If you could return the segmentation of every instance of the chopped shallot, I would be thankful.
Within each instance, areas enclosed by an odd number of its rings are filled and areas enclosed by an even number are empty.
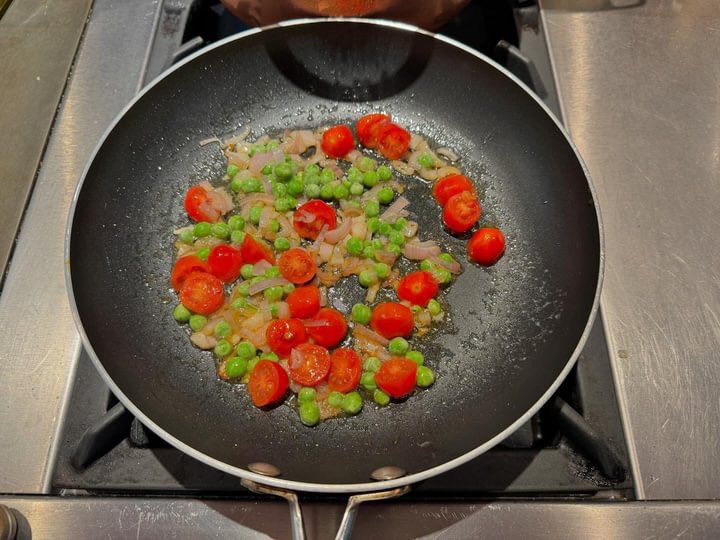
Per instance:
[[[346,218],[339,226],[332,230],[327,232],[324,237],[324,241],[331,244],[335,244],[346,237],[350,231],[352,224],[352,218]]]
[[[381,220],[386,221],[392,223],[400,216],[400,212],[411,203],[406,197],[401,196],[396,199],[391,206],[386,209],[380,217]]]
[[[275,286],[283,286],[289,283],[285,278],[281,277],[276,277],[274,278],[269,278],[261,281],[249,286],[248,290],[248,294],[251,296],[258,293],[263,291],[268,288]]]
[[[405,245],[402,252],[405,257],[412,260],[422,260],[437,256],[441,253],[441,248],[433,241],[427,241],[425,242],[410,242]]]
[[[389,344],[389,340],[380,335],[369,328],[361,324],[355,323],[353,331],[353,335],[356,337],[365,339],[369,341],[376,342],[384,347]]]
[[[263,275],[268,268],[272,267],[271,263],[264,259],[262,259],[253,265],[253,276],[259,276]]]
[[[328,303],[328,299],[327,288],[325,287],[319,287],[320,299],[320,305],[321,307],[325,307]]]
[[[451,273],[455,274],[459,274],[462,269],[461,265],[456,261],[447,261],[439,257],[431,257],[430,260],[434,263],[448,269]]]

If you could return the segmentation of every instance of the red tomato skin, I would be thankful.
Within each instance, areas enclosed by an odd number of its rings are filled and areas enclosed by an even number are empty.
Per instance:
[[[467,246],[468,256],[472,261],[484,266],[490,266],[495,264],[502,256],[505,250],[506,243],[504,235],[499,229],[490,227],[477,230],[470,239]]]
[[[391,118],[390,115],[383,113],[371,113],[361,117],[356,123],[356,132],[362,145],[368,148],[375,148],[377,145],[377,136],[373,133],[373,129],[381,123],[390,122]]]
[[[329,323],[324,326],[312,326],[307,328],[308,333],[315,343],[324,347],[331,348],[339,344],[345,337],[347,330],[347,323],[344,316],[338,311],[332,308],[321,308],[311,321],[326,321]]]
[[[411,360],[404,358],[395,357],[383,362],[375,376],[375,380],[379,388],[393,398],[401,398],[406,396],[412,392],[416,385],[417,381],[417,364]]]
[[[281,275],[294,284],[301,284],[310,281],[315,275],[317,268],[314,258],[303,248],[292,248],[282,253],[283,254],[279,257],[278,264]]]
[[[241,245],[240,251],[242,260],[246,263],[251,264],[255,264],[261,260],[265,260],[272,264],[275,264],[275,258],[273,252],[269,247],[253,238],[250,234],[246,234]]]
[[[208,257],[208,265],[211,273],[220,279],[224,282],[229,283],[236,280],[239,276],[243,261],[240,250],[226,244],[221,244],[214,247],[211,251]]]
[[[324,153],[329,156],[335,158],[342,158],[355,147],[355,144],[352,133],[349,127],[345,125],[337,125],[325,131],[322,138],[321,147]]]
[[[445,226],[451,231],[455,233],[463,233],[470,229],[478,220],[481,214],[481,208],[475,195],[467,191],[463,191],[450,197],[444,207],[442,215]]]
[[[304,386],[316,386],[327,378],[331,368],[331,358],[328,350],[324,347],[315,344],[305,343],[293,348],[301,355],[302,360],[298,361],[292,353],[288,362],[289,369],[291,378],[296,382]]]
[[[441,206],[445,206],[449,198],[454,195],[463,191],[468,191],[475,194],[475,188],[469,178],[463,175],[457,174],[451,174],[440,179],[434,184],[432,192],[434,197]]]
[[[271,321],[266,330],[266,337],[268,344],[273,352],[282,357],[287,357],[293,348],[307,341],[308,337],[305,327],[301,321],[297,319],[279,319]]]
[[[411,136],[407,130],[392,122],[389,122],[385,124],[379,125],[377,130],[378,148],[381,154],[388,159],[393,160],[400,159],[407,151],[409,147]]]
[[[219,211],[212,207],[209,200],[208,194],[206,189],[199,185],[194,185],[189,188],[185,195],[184,204],[185,209],[189,217],[196,222],[204,221],[211,222],[216,222],[221,215]]]
[[[423,307],[427,306],[428,302],[437,295],[439,289],[439,285],[431,273],[426,271],[416,271],[408,274],[402,278],[398,284],[397,293],[399,298]]]
[[[258,407],[263,407],[278,401],[283,398],[289,386],[289,378],[283,367],[276,362],[268,360],[260,360],[256,365],[250,375],[248,386],[249,394],[254,404]]]
[[[414,320],[411,310],[402,304],[394,302],[384,302],[376,306],[372,312],[370,324],[374,331],[386,338],[391,339],[395,337],[404,337],[408,336],[412,333],[414,325]]]
[[[191,311],[198,314],[208,315],[216,311],[221,307],[224,301],[224,291],[222,283],[217,277],[205,272],[192,272],[184,281],[180,288],[179,295],[182,304]]]
[[[194,255],[187,255],[177,259],[174,265],[171,276],[171,283],[174,289],[178,290],[187,277],[192,273],[197,271],[202,272],[208,272],[209,270],[208,264]]]
[[[291,318],[305,319],[310,318],[317,314],[320,309],[320,292],[317,286],[309,285],[311,286],[297,287],[286,297],[286,303],[288,304]]]
[[[293,227],[303,239],[315,240],[319,234],[323,226],[327,224],[327,230],[332,230],[336,228],[337,220],[335,210],[329,205],[323,201],[317,199],[313,199],[308,201],[296,209],[293,219]],[[302,215],[311,215],[315,217],[314,221],[308,222],[304,221]]]
[[[328,381],[328,385],[331,390],[337,391],[345,393],[352,391],[358,386],[362,372],[362,367],[360,358],[356,352],[352,349],[343,347],[335,350],[331,356],[331,366]]]

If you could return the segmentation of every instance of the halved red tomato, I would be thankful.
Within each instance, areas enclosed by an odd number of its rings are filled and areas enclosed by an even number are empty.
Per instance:
[[[212,249],[208,257],[208,265],[211,273],[223,281],[227,283],[234,281],[239,277],[243,261],[241,251],[226,244],[219,244]]]
[[[312,199],[297,208],[293,217],[293,226],[300,236],[307,239],[315,240],[324,226],[329,230],[335,229],[337,224],[335,210],[329,204],[317,199]]]
[[[375,380],[379,388],[389,395],[394,398],[401,398],[412,392],[416,385],[417,381],[417,364],[411,360],[397,357],[384,361],[375,375]]]
[[[278,401],[283,398],[289,386],[289,379],[287,373],[279,363],[268,360],[260,360],[255,366],[250,375],[248,386],[250,396],[254,404],[258,407],[262,407]]]
[[[450,197],[463,191],[468,191],[474,194],[475,192],[475,188],[469,178],[460,174],[452,174],[439,179],[434,185],[432,191],[435,198],[440,205],[444,206]]]
[[[389,122],[391,119],[390,115],[383,113],[372,113],[362,116],[356,123],[356,132],[362,145],[368,148],[375,148],[377,145],[377,137],[373,135],[373,127],[383,122]]]
[[[292,351],[288,363],[291,378],[296,382],[304,386],[315,386],[321,382],[327,377],[331,367],[331,358],[328,350],[324,347],[315,344],[306,343],[296,346]]]
[[[400,159],[407,151],[409,147],[411,136],[407,130],[396,124],[391,122],[376,124],[377,128],[372,134],[377,136],[378,151],[387,159],[394,160]]]
[[[289,306],[290,316],[294,318],[304,319],[312,317],[320,310],[320,292],[319,287],[312,285],[295,288],[286,298],[286,302]]]
[[[408,274],[401,279],[398,284],[397,291],[398,297],[413,304],[425,307],[431,299],[437,295],[439,288],[438,283],[430,272],[424,271],[416,271]]]
[[[219,309],[222,305],[224,300],[224,291],[222,283],[219,278],[211,274],[204,272],[193,272],[185,279],[180,288],[179,293],[180,302],[191,311],[198,314],[207,315],[212,313]]]
[[[352,349],[343,347],[335,350],[330,357],[331,361],[331,365],[328,380],[328,385],[331,390],[347,393],[354,390],[359,383],[362,372],[362,367],[360,358],[356,352]]]
[[[388,339],[408,336],[412,333],[414,325],[414,321],[412,313],[410,309],[402,304],[394,302],[385,302],[377,305],[373,310],[370,323],[372,328],[379,334]]]
[[[177,259],[174,265],[171,276],[171,282],[174,289],[178,290],[187,277],[194,272],[208,272],[209,270],[208,264],[194,255],[187,255]]]
[[[330,128],[323,133],[321,144],[321,148],[326,155],[335,158],[339,158],[343,157],[354,148],[355,144],[352,133],[348,126],[344,125],[338,125]]]
[[[308,333],[315,343],[329,348],[333,347],[340,343],[345,337],[347,330],[347,323],[344,316],[338,311],[332,308],[321,308],[311,320],[306,323]]]
[[[307,341],[308,337],[305,327],[301,321],[297,319],[278,319],[272,321],[268,326],[266,330],[266,339],[272,351],[282,357],[287,357],[293,348]]]
[[[479,203],[475,194],[468,191],[462,191],[450,197],[447,201],[442,213],[443,221],[448,228],[455,233],[463,233],[470,229],[478,220],[481,214],[481,208]]]
[[[209,222],[216,222],[222,214],[212,203],[205,188],[199,185],[194,185],[189,188],[184,199],[184,206],[189,217],[196,222],[204,221]]]
[[[292,248],[282,253],[283,254],[279,257],[278,264],[281,275],[294,284],[301,284],[310,281],[315,275],[317,268],[314,258],[303,248]]]
[[[275,258],[272,249],[264,243],[254,239],[251,234],[245,234],[240,250],[243,263],[254,264],[261,260],[265,260],[271,264],[275,264]]]

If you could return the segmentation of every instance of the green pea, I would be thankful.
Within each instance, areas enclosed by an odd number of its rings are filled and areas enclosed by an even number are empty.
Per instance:
[[[390,272],[390,267],[388,264],[381,262],[374,264],[374,269],[379,279],[383,279],[387,278]]]
[[[271,351],[267,351],[262,354],[260,358],[261,359],[277,362],[279,361],[279,359],[278,355]]]
[[[285,295],[289,295],[295,289],[295,285],[292,283],[287,283],[281,288],[283,288],[283,292]]]
[[[280,270],[278,266],[271,266],[267,268],[263,274],[265,278],[272,278],[279,277],[281,273],[280,274]]]
[[[362,409],[363,403],[362,397],[356,390],[345,395],[342,401],[341,407],[345,413],[353,415],[358,413]]]
[[[374,270],[362,270],[359,275],[359,282],[361,286],[365,287],[369,287],[375,285],[378,281],[378,277]]]
[[[409,350],[405,355],[405,357],[411,360],[417,364],[418,366],[422,366],[424,363],[424,355],[419,351],[413,350]]]
[[[336,391],[331,391],[327,398],[328,405],[335,407],[340,408],[344,399],[344,394],[340,392]]]
[[[253,285],[265,280],[265,277],[263,276],[253,276],[248,282],[249,285]]]
[[[405,238],[403,234],[401,232],[393,230],[389,233],[388,238],[390,242],[399,246],[403,246],[405,242]]]
[[[432,316],[436,316],[440,314],[442,310],[440,303],[436,300],[435,299],[431,299],[428,303],[427,308],[429,312]]]
[[[387,406],[390,402],[390,396],[381,390],[376,388],[373,393],[373,399],[376,404],[382,407]]]
[[[364,193],[364,188],[362,184],[356,183],[352,183],[349,189],[349,193],[354,196],[357,196],[362,195],[363,191]]]
[[[426,271],[431,271],[434,267],[434,266],[433,262],[428,259],[425,259],[421,261],[420,265],[420,269]]]
[[[380,210],[379,203],[373,200],[365,202],[364,209],[365,213],[367,217],[374,217],[379,215]]]
[[[376,164],[374,160],[366,156],[361,156],[354,162],[354,166],[358,169],[363,172],[374,170]]]
[[[277,219],[273,219],[269,222],[269,226],[268,224],[270,230],[275,233],[279,232],[280,228],[280,224],[278,220]]]
[[[378,200],[381,204],[388,204],[392,201],[394,197],[394,193],[391,187],[384,187],[379,190],[377,194]]]
[[[431,369],[425,366],[419,366],[417,369],[417,385],[422,388],[426,388],[432,385],[435,379],[435,375]]]
[[[320,420],[320,410],[318,404],[314,401],[306,401],[299,404],[298,410],[301,422],[308,426],[313,426],[317,424]]]
[[[320,183],[320,178],[318,174],[312,174],[306,173],[303,179],[305,187],[309,185],[319,185]]]
[[[309,175],[319,175],[320,173],[320,168],[317,164],[313,163],[308,165],[307,165],[304,171],[306,177]]]
[[[324,200],[332,200],[334,196],[334,189],[332,185],[327,184],[322,186],[320,193],[320,198]]]
[[[360,324],[368,324],[370,320],[371,316],[371,308],[363,303],[358,303],[353,306],[351,311],[352,319],[356,322]]]
[[[230,234],[230,229],[227,224],[222,222],[217,222],[219,223],[214,223],[211,227],[211,232],[213,236],[219,239],[225,240],[225,239],[229,238]]]
[[[216,344],[214,350],[215,355],[221,358],[226,356],[231,353],[233,348],[230,342],[224,339],[219,339]]]
[[[407,223],[407,219],[403,217],[399,217],[392,226],[397,231],[403,231]]]
[[[285,251],[289,249],[290,247],[290,242],[287,238],[283,237],[279,237],[275,239],[274,244],[275,249],[279,251]]]
[[[193,233],[195,237],[200,238],[209,236],[211,233],[211,224],[207,222],[198,222],[193,229]]]
[[[443,253],[442,253],[438,256],[440,259],[449,263],[453,263],[456,261],[455,260],[451,254],[445,252]]]
[[[371,188],[378,184],[378,174],[374,171],[368,171],[363,173],[363,183],[366,187]]]
[[[256,352],[256,348],[251,342],[247,341],[241,341],[236,347],[236,352],[237,356],[243,359],[248,360],[255,356]]]
[[[347,172],[347,176],[348,180],[352,183],[362,183],[363,179],[363,173],[355,167],[350,167]]]
[[[249,294],[249,284],[247,283],[241,283],[237,288],[237,292],[240,296],[247,297]]]
[[[266,289],[263,292],[264,297],[269,301],[273,302],[280,301],[283,296],[283,290],[281,286],[274,286]]]
[[[299,390],[298,396],[298,401],[302,403],[303,402],[314,402],[316,399],[316,392],[314,388],[310,387],[304,387]]]
[[[391,253],[393,253],[396,257],[400,256],[402,252],[402,248],[396,244],[389,243],[386,247],[385,250]]]
[[[271,164],[267,164],[262,168],[261,172],[265,175],[269,175],[273,172],[273,168]]]
[[[363,364],[363,371],[375,373],[379,370],[381,366],[381,362],[379,358],[372,356],[368,356],[365,360]]]
[[[248,220],[254,225],[258,225],[261,218],[262,211],[262,207],[258,206],[250,207]]]
[[[192,313],[182,304],[178,304],[173,311],[173,315],[174,319],[178,322],[184,323],[189,321],[192,315]]]
[[[242,180],[240,187],[244,193],[253,193],[257,192],[260,193],[264,192],[264,186],[261,181],[255,178],[246,178]]]
[[[381,222],[379,218],[377,217],[370,217],[367,221],[367,226],[368,230],[372,233],[378,232]]]
[[[381,220],[377,231],[380,235],[384,236],[388,236],[392,230],[392,226],[388,223]]]
[[[363,241],[357,238],[352,237],[347,241],[346,246],[349,255],[356,256],[360,255],[362,253],[363,245]]]
[[[377,388],[377,384],[375,380],[375,373],[371,372],[363,372],[360,379],[360,384],[362,388],[368,391],[372,391]]]
[[[390,353],[396,356],[401,356],[405,354],[409,349],[409,345],[408,341],[401,337],[396,337],[391,339],[388,345],[388,349]]]
[[[245,221],[243,217],[239,215],[233,215],[228,218],[227,224],[231,231],[243,230],[245,225]]]
[[[439,267],[433,267],[430,271],[433,275],[437,282],[442,285],[449,284],[452,280],[452,274],[448,269]]]
[[[232,230],[230,236],[231,242],[237,244],[241,244],[244,240],[246,232],[239,230]]]
[[[211,251],[209,247],[203,247],[196,252],[196,256],[201,260],[206,262],[208,258]]]
[[[279,310],[278,305],[274,303],[269,305],[269,309],[271,317],[277,319],[279,316]]]
[[[310,199],[315,199],[321,196],[321,187],[317,184],[306,184],[304,188],[306,196]]]
[[[228,322],[223,320],[217,323],[214,329],[214,333],[216,337],[223,338],[228,336],[232,332],[232,328]]]
[[[421,166],[425,168],[429,168],[433,166],[434,162],[433,156],[431,154],[427,153],[422,153],[418,158],[418,162]]]
[[[287,183],[287,193],[292,196],[297,196],[303,193],[305,187],[303,181],[298,179],[294,179]]]
[[[271,190],[273,195],[277,198],[284,197],[287,193],[287,185],[279,182],[276,182],[272,184]]]
[[[237,357],[231,357],[226,361],[225,366],[225,371],[228,377],[235,379],[239,378],[245,375],[246,371],[247,373],[248,360]]]
[[[237,165],[233,164],[229,164],[227,167],[226,171],[228,176],[232,177],[236,175],[239,171],[240,169]]]
[[[247,373],[251,373],[257,364],[260,360],[260,358],[256,356],[254,356],[254,357],[248,360],[247,363]]]
[[[271,151],[276,150],[279,146],[279,141],[274,139],[269,141],[266,145],[266,147],[267,151]]]
[[[335,174],[333,170],[329,168],[325,168],[321,171],[320,176],[320,180],[322,184],[326,184],[336,179],[336,178]]]
[[[231,307],[238,310],[243,309],[251,309],[255,310],[257,309],[254,305],[249,302],[244,298],[237,298],[230,303]]]
[[[192,244],[194,240],[194,235],[193,230],[191,227],[190,229],[186,229],[181,232],[179,236],[179,240],[187,244]]]
[[[379,178],[381,181],[385,181],[389,180],[392,176],[392,169],[389,167],[385,165],[380,165],[377,169],[377,173]]]
[[[277,164],[274,168],[274,173],[278,180],[283,181],[287,181],[291,179],[294,173],[293,166],[291,163],[285,162]]]
[[[371,239],[370,244],[376,251],[379,250],[383,249],[384,245],[382,241],[379,239]]]
[[[349,195],[349,189],[345,186],[341,184],[336,186],[335,185],[333,192],[334,198],[339,199],[337,200],[347,199]]]
[[[372,245],[368,245],[363,248],[363,257],[370,259],[374,258],[376,250],[375,249]]]
[[[423,309],[421,306],[417,305],[411,305],[411,307],[410,308],[412,313],[415,314],[419,313]]]
[[[294,209],[297,204],[297,200],[291,196],[287,196],[276,200],[275,207],[278,212],[286,212]]]
[[[236,177],[231,180],[230,185],[231,190],[236,193],[240,192],[242,188],[242,180],[237,177]]]
[[[207,320],[206,316],[194,314],[189,319],[189,325],[192,330],[196,332],[200,331],[207,324]]]

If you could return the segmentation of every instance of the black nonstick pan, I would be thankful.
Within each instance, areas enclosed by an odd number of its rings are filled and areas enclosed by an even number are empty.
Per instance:
[[[452,41],[404,25],[356,20],[314,20],[295,22],[248,32],[216,44],[180,63],[141,92],[121,114],[99,144],[76,193],[67,236],[68,282],[74,313],[87,350],[114,393],[145,425],[191,456],[231,474],[277,487],[320,492],[354,492],[390,489],[437,475],[486,451],[523,423],[551,396],[576,361],[597,309],[603,262],[600,224],[591,185],[579,156],[561,127],[539,100],[507,72],[479,54]],[[388,110],[399,123],[458,153],[461,168],[476,181],[485,212],[480,222],[501,226],[509,240],[506,255],[490,269],[468,264],[464,253],[466,238],[452,238],[442,229],[440,215],[426,185],[409,182],[410,209],[426,238],[436,238],[463,262],[465,270],[446,294],[450,320],[418,345],[438,377],[434,387],[384,409],[369,405],[357,416],[304,427],[289,404],[264,411],[252,406],[244,386],[233,386],[217,378],[211,353],[194,348],[171,314],[177,300],[168,283],[173,261],[173,229],[186,223],[182,200],[188,185],[221,176],[225,163],[217,144],[198,145],[203,138],[228,136],[249,126],[256,136],[289,128],[351,123],[365,112]],[[370,473],[390,465],[408,473],[400,478],[374,481]],[[347,310],[357,294],[350,288],[330,297],[336,307]],[[273,465],[280,474],[270,478],[251,471],[248,465],[259,462]]]

